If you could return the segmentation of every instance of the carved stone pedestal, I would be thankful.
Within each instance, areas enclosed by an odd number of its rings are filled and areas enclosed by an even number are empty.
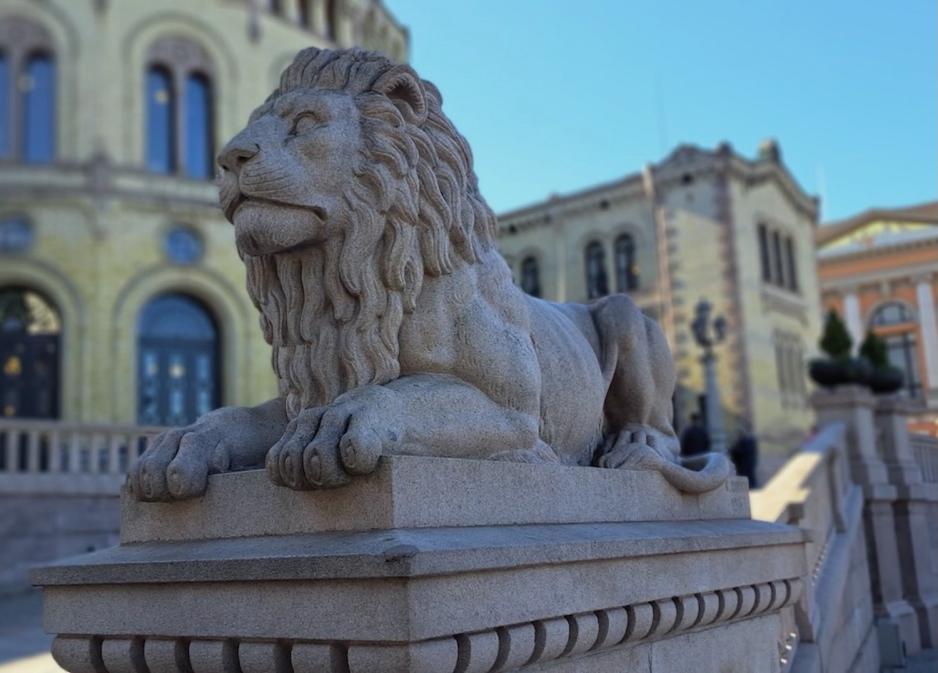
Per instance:
[[[377,472],[344,488],[325,492],[294,492],[271,485],[261,471],[212,476],[206,497],[181,504],[147,504],[124,497],[122,545],[43,568],[33,577],[45,592],[45,628],[56,636],[52,654],[71,672],[228,673],[486,673],[498,671],[617,672],[769,673],[779,671],[780,610],[798,600],[805,567],[802,532],[789,527],[750,520],[745,479],[733,478],[721,489],[702,496],[677,494],[657,473],[439,459],[384,458]]]

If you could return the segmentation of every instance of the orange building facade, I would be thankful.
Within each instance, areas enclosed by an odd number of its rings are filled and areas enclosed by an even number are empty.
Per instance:
[[[917,403],[919,408],[910,430],[938,436],[938,288],[938,201],[905,208],[869,210],[848,219],[820,227],[817,232],[818,268],[822,304],[825,310],[834,309],[844,318],[856,347],[871,329],[886,341],[890,363],[903,370],[906,378],[902,393]]]

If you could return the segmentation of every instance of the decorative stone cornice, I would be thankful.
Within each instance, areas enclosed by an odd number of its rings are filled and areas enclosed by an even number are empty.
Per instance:
[[[149,669],[150,673],[184,673],[195,670],[240,671],[325,671],[359,673],[374,671],[373,662],[383,662],[388,670],[396,670],[390,662],[409,660],[412,670],[440,673],[479,673],[512,671],[577,655],[650,641],[673,635],[775,612],[798,601],[804,587],[801,578],[791,578],[651,601],[511,625],[412,643],[372,645],[341,642],[188,638],[169,639],[139,635],[128,637],[94,636],[57,636],[52,647],[53,658],[68,671],[91,670],[104,673]]]

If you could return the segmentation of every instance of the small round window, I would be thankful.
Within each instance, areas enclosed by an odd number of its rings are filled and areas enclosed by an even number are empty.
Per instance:
[[[33,242],[33,229],[30,223],[25,217],[19,216],[8,217],[0,218],[0,253],[6,253],[23,252],[30,248]]]
[[[164,243],[165,253],[170,261],[177,264],[193,264],[198,262],[204,254],[204,242],[197,232],[187,227],[176,227],[167,233]]]

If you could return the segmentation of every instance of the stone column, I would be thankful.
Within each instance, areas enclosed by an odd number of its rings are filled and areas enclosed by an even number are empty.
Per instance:
[[[712,351],[708,350],[700,359],[704,369],[705,385],[705,400],[707,419],[707,427],[711,442],[711,451],[725,453],[727,450],[725,432],[722,414],[722,404],[717,380],[716,365],[716,359]]]
[[[918,614],[905,597],[899,552],[895,506],[898,496],[898,488],[889,480],[889,471],[877,448],[877,432],[874,414],[876,399],[868,388],[852,385],[818,392],[811,398],[820,426],[830,423],[845,423],[847,430],[847,455],[853,481],[862,487],[864,495],[864,524],[868,548],[868,558],[877,620],[894,623],[909,655],[921,650],[921,638]]]
[[[926,276],[916,279],[916,293],[923,345],[927,384],[927,390],[938,390],[938,318],[936,318],[935,303],[930,276]]]
[[[924,483],[921,470],[914,457],[907,427],[907,420],[913,406],[908,400],[894,395],[878,398],[875,414],[876,425],[880,442],[879,449],[887,468],[889,481],[897,488],[897,498],[893,506],[893,511],[904,595],[916,612],[919,622],[922,647],[934,648],[938,645],[938,566],[932,560],[931,535],[936,534],[929,520],[929,511],[933,503],[938,502],[938,485]]]
[[[846,325],[854,343],[854,350],[856,350],[862,342],[864,338],[864,329],[860,309],[858,295],[852,290],[844,293],[844,309]]]

